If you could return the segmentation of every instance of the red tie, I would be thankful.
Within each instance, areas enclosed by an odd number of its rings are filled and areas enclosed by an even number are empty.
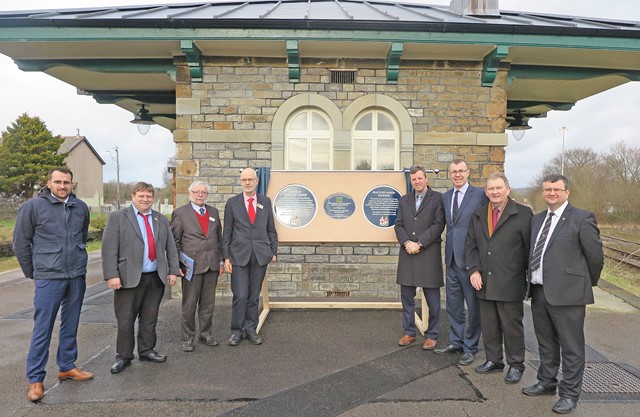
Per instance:
[[[254,209],[253,202],[254,198],[249,198],[248,201],[248,215],[250,220],[252,224],[254,224],[256,216],[255,207]]]
[[[497,208],[493,208],[492,217],[492,223],[493,229],[491,230],[495,231],[497,224],[499,220],[499,209]]]
[[[155,241],[152,229],[148,217],[151,215],[145,215],[140,212],[137,213],[144,218],[146,233],[147,237],[148,249],[148,256],[150,261],[156,261],[156,248]]]

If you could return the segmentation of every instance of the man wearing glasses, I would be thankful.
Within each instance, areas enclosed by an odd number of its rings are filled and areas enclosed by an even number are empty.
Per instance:
[[[231,326],[231,336],[228,341],[229,346],[238,346],[244,336],[251,344],[258,345],[264,341],[257,333],[259,296],[263,280],[269,263],[276,260],[278,242],[272,209],[271,199],[255,192],[259,181],[256,172],[253,168],[246,168],[241,173],[240,180],[243,192],[229,199],[225,207],[222,251],[224,256],[224,271],[231,273],[231,287],[233,296]]]
[[[222,227],[218,211],[215,207],[205,204],[209,194],[209,185],[202,181],[194,181],[189,187],[189,203],[175,210],[171,218],[171,227],[174,238],[182,259],[189,259],[193,264],[190,271],[186,271],[188,265],[183,264],[181,269],[182,299],[182,316],[181,325],[182,349],[185,353],[194,351],[194,344],[197,329],[197,341],[209,346],[216,346],[220,343],[214,336],[212,329],[212,323],[218,278],[223,272],[221,248],[222,236]],[[196,330],[196,309],[198,318],[198,327]]]
[[[458,364],[466,366],[472,363],[478,350],[478,345],[481,333],[479,305],[475,290],[471,285],[465,259],[465,244],[472,214],[482,205],[486,204],[488,200],[483,189],[470,185],[468,181],[469,169],[466,162],[461,159],[455,159],[450,164],[449,173],[454,187],[443,194],[446,225],[445,259],[446,271],[446,309],[450,324],[449,345],[443,348],[435,349],[436,354],[462,353]],[[467,306],[467,317],[465,317],[465,301]]]
[[[577,208],[568,203],[569,192],[569,181],[564,175],[552,174],[543,178],[542,196],[549,208],[532,218],[531,249],[529,269],[531,306],[534,328],[539,347],[540,365],[537,375],[538,383],[521,389],[523,393],[530,396],[555,395],[557,388],[560,398],[551,410],[557,413],[571,413],[576,406],[581,391],[585,362],[585,348],[584,325],[586,305],[594,303],[592,287],[597,285],[604,262],[602,243],[594,214]],[[563,379],[558,383],[557,374],[561,361]]]

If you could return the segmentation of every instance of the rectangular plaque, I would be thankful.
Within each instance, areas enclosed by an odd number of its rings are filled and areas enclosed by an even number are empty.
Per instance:
[[[406,182],[404,173],[397,171],[271,171],[267,194],[272,201],[276,226],[280,243],[295,242],[323,243],[342,242],[365,243],[384,243],[397,242],[394,231],[395,217],[399,198],[406,193]]]

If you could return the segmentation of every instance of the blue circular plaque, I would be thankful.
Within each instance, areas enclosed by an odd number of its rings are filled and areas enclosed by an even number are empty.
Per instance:
[[[339,220],[347,218],[354,214],[356,206],[354,201],[351,196],[343,193],[334,193],[325,198],[323,206],[325,214],[330,218]]]
[[[317,203],[316,198],[312,191],[300,184],[291,184],[282,188],[276,195],[274,201],[275,218],[284,226],[291,228],[300,228],[306,226],[314,219],[317,212]]]
[[[399,203],[401,196],[400,192],[391,186],[377,186],[369,191],[365,196],[362,208],[365,217],[370,224],[378,228],[392,228],[395,224]]]

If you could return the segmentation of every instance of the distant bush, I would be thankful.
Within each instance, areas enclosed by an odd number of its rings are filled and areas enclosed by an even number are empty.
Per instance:
[[[105,228],[108,215],[104,213],[93,213],[91,214],[90,225],[90,230],[97,230],[102,232]]]

